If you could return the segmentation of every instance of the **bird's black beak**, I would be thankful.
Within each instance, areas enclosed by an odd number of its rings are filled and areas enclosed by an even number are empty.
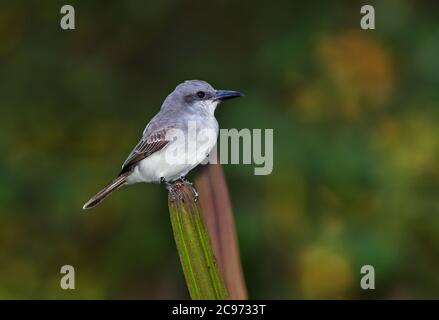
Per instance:
[[[239,97],[243,96],[243,94],[241,92],[228,90],[217,90],[215,95],[214,100],[217,100],[222,101]]]

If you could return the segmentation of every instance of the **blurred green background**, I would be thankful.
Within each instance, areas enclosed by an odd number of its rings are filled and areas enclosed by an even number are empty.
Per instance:
[[[224,165],[232,199],[247,286],[250,298],[287,299],[329,298],[439,298],[439,26],[437,1],[215,1],[68,1],[76,9],[76,31],[62,31],[59,25],[62,1],[11,1],[0,6],[0,298],[98,298],[188,298],[170,226],[166,192],[163,186],[142,184],[122,188],[95,209],[85,213],[80,209],[87,199],[114,176],[138,139],[147,121],[157,112],[164,97],[185,79],[204,79],[218,88],[241,90],[247,97],[222,105],[216,112],[222,128],[274,128],[274,170],[270,176],[255,176],[251,165]],[[376,30],[360,30],[360,6],[366,3],[376,5]],[[360,267],[368,263],[376,267],[376,290],[363,291],[360,287]],[[60,290],[60,268],[69,263],[76,269],[76,290]]]

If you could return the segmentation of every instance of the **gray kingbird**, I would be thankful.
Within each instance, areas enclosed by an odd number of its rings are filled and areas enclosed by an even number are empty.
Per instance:
[[[219,128],[214,113],[217,106],[221,101],[242,96],[241,92],[226,90],[216,90],[207,82],[199,80],[190,80],[179,84],[172,93],[168,95],[162,105],[160,110],[147,125],[139,142],[122,165],[122,169],[115,179],[84,204],[83,209],[91,208],[95,206],[116,189],[124,185],[142,182],[164,182],[169,186],[171,182],[184,178],[188,172],[208,157],[217,140]],[[213,133],[213,138],[203,143],[199,139],[197,134],[204,130]],[[184,139],[176,139],[175,134],[169,134],[174,131],[182,133]],[[197,142],[192,150],[185,143]],[[196,130],[195,135],[190,134],[191,124]],[[186,161],[172,161],[170,159],[182,159]]]

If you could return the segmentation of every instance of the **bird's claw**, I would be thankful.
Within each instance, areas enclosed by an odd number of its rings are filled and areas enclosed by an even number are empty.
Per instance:
[[[180,177],[179,181],[180,180],[183,182],[192,186],[193,185],[190,181],[185,178],[185,176],[180,176]]]
[[[170,194],[170,200],[173,202],[179,200],[179,201],[183,200],[183,196],[179,189],[181,188],[181,186],[178,182],[174,183],[171,183],[167,182],[166,185],[166,187]]]
[[[197,202],[199,199],[199,194],[195,188],[193,186],[192,189],[192,190],[194,194],[194,202]],[[192,184],[190,185],[192,186]]]
[[[199,194],[191,182],[187,180],[183,177],[180,179],[185,183],[189,185],[190,185],[191,189],[192,189],[194,196],[194,202],[197,202],[199,198]]]
[[[169,192],[170,192],[171,196],[171,201],[182,200],[183,200],[183,195],[181,191],[178,189],[180,189],[185,185],[189,185],[194,195],[194,202],[197,202],[199,198],[199,194],[191,182],[187,180],[183,177],[180,178],[180,179],[172,183],[166,182],[166,187]]]

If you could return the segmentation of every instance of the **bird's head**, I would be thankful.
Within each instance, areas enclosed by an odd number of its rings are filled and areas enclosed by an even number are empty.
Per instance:
[[[205,110],[212,113],[214,112],[218,104],[222,101],[242,96],[244,95],[238,91],[224,90],[216,90],[207,82],[200,80],[187,80],[177,86],[173,92],[168,96],[164,103],[164,106],[177,106],[189,108],[194,111],[201,110]]]

